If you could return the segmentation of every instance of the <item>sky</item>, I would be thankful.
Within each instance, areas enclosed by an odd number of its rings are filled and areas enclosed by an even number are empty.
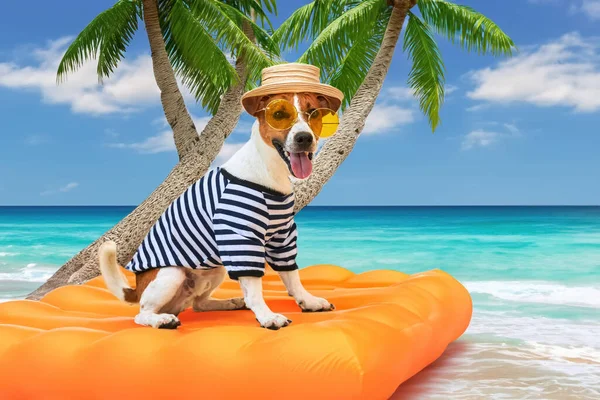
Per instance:
[[[446,68],[447,97],[441,113],[442,124],[433,134],[406,85],[410,65],[401,45],[397,48],[383,90],[352,153],[312,204],[320,205],[600,205],[600,133],[600,0],[526,0],[482,1],[466,0],[462,2],[492,18],[516,43],[520,51],[511,59],[471,54],[438,37]],[[177,162],[171,134],[160,105],[159,93],[154,80],[146,35],[142,26],[127,51],[126,57],[112,77],[99,86],[94,63],[87,64],[64,84],[56,85],[56,66],[69,43],[95,16],[114,3],[106,0],[86,1],[64,0],[53,2],[36,0],[4,2],[0,23],[0,205],[138,205],[160,184]],[[214,164],[221,164],[248,140],[252,118],[245,114]],[[279,1],[279,14],[272,19],[276,26],[306,1]],[[186,102],[199,129],[210,116],[186,93]],[[296,61],[298,53],[285,53],[286,61]]]

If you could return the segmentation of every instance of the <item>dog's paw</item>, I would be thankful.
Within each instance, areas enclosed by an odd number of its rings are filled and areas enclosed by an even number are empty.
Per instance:
[[[177,317],[173,315],[169,314],[159,314],[157,319],[153,327],[160,329],[176,329],[179,325],[180,327],[181,323]]]
[[[334,305],[327,300],[326,299],[310,295],[296,300],[299,306],[303,312],[314,312],[331,311],[335,309]]]
[[[181,324],[179,320],[175,315],[163,313],[164,314],[156,314],[149,312],[142,312],[134,317],[134,322],[140,325],[147,326],[160,329],[175,329]]]
[[[235,310],[247,310],[249,309],[246,305],[245,301],[243,297],[238,297],[240,298],[234,298],[230,299],[230,301],[232,305],[232,309]]]
[[[277,330],[281,328],[286,327],[293,322],[283,315],[273,313],[268,315],[259,317],[256,318],[259,323],[261,327],[266,328],[272,330]]]

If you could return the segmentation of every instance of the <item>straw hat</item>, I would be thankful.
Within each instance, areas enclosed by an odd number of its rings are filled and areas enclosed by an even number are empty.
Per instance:
[[[331,102],[332,109],[336,110],[340,107],[343,97],[343,93],[338,89],[334,87],[320,82],[320,71],[318,67],[312,65],[299,63],[286,63],[262,69],[262,85],[245,93],[242,97],[242,104],[247,111],[250,112],[251,99],[257,97],[271,94],[286,93],[296,93],[305,92],[321,94],[328,97]]]

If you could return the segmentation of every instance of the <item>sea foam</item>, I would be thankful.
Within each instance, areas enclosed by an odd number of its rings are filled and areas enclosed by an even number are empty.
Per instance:
[[[26,266],[20,269],[9,272],[4,272],[0,273],[0,281],[13,281],[36,282],[44,282],[48,280],[52,275],[56,271],[57,267],[47,266],[39,266],[35,263],[31,263]]]
[[[482,281],[478,282],[468,282],[464,284],[471,293],[476,293],[487,294],[500,299],[505,300],[526,303],[536,303],[558,305],[586,307],[595,308],[600,307],[600,287],[596,286],[569,286],[556,283],[545,282],[517,281]]]

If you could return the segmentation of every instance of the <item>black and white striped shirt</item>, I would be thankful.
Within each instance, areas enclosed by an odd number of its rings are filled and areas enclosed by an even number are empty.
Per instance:
[[[284,195],[257,184],[236,178],[221,168],[215,168],[193,184],[169,206],[152,228],[129,263],[124,268],[136,273],[167,266],[181,266],[196,269],[206,269],[224,265],[231,279],[243,276],[263,276],[265,260],[275,271],[287,271],[297,269],[296,258],[297,231],[293,217],[294,194]]]

